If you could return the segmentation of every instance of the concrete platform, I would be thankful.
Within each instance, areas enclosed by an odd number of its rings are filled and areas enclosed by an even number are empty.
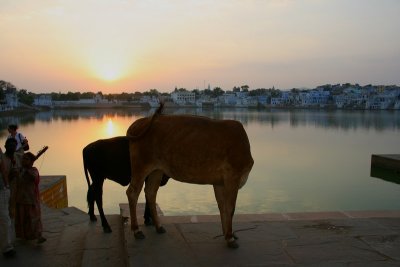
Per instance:
[[[50,209],[45,207],[43,211],[44,235],[49,240],[41,245],[30,242],[17,241],[16,246],[17,253],[14,258],[6,259],[0,255],[0,266],[113,266],[202,266],[206,267],[213,266],[327,266],[341,267],[348,266],[354,267],[369,266],[400,266],[400,211],[347,211],[296,213],[240,214],[234,216],[234,226],[240,247],[234,250],[227,248],[223,239],[221,226],[218,215],[198,216],[160,216],[167,233],[157,234],[154,227],[140,225],[146,236],[145,240],[135,240],[131,231],[129,219],[118,214],[106,216],[113,230],[112,234],[103,234],[100,222],[90,223],[87,213],[71,207],[59,210]],[[142,221],[143,213],[143,205],[139,205],[138,218]]]
[[[371,167],[377,167],[394,170],[396,171],[400,171],[400,154],[373,154],[371,157]]]
[[[68,201],[67,184],[65,175],[41,175],[40,180],[39,188],[40,192],[40,198],[41,202],[45,204],[49,207],[58,209],[59,208],[64,208],[68,207]]]
[[[400,184],[400,154],[387,154],[377,155],[373,154],[371,157],[371,166],[370,173],[371,177],[379,178],[383,180],[398,184]]]

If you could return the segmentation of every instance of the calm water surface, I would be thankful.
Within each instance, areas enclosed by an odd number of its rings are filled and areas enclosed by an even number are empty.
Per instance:
[[[282,110],[262,111],[232,110],[204,111],[195,109],[175,110],[166,109],[165,114],[196,114],[221,119],[234,119],[242,122],[248,134],[255,163],[247,183],[239,192],[236,213],[296,212],[301,211],[356,210],[383,210],[400,209],[400,185],[392,183],[370,176],[370,166],[371,154],[400,154],[400,111],[324,111],[304,110],[288,111]],[[35,164],[42,175],[67,175],[69,206],[74,206],[87,211],[86,197],[87,185],[83,171],[82,154],[83,147],[96,140],[125,134],[129,125],[137,119],[152,114],[150,110],[69,110],[67,111],[55,111],[9,117],[5,116],[0,117],[0,140],[3,150],[9,122],[20,124],[20,131],[27,136],[30,142],[31,151],[35,153],[47,144],[50,148]],[[218,210],[212,187],[208,185],[193,185],[176,182],[171,179],[165,187],[159,189],[157,201],[166,215],[217,214]],[[127,203],[125,188],[107,179],[104,186],[104,206],[107,214],[119,214],[119,203]],[[143,191],[139,198],[140,203],[144,201]]]

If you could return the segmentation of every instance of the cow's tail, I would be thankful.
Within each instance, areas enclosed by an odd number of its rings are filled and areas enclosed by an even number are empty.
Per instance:
[[[140,138],[146,134],[151,127],[154,121],[157,117],[161,115],[164,108],[164,102],[162,101],[160,101],[160,105],[159,106],[152,116],[151,115],[150,120],[144,130],[143,130],[137,135],[133,135],[127,134],[128,139],[132,141],[134,141]],[[128,130],[129,132],[129,129]]]
[[[159,106],[155,112],[152,116],[155,117],[153,116],[157,116],[161,114],[164,108],[164,101],[160,101],[160,105]]]

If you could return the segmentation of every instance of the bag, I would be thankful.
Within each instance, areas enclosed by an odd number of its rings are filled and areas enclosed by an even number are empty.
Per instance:
[[[28,141],[25,137],[24,140],[21,140],[21,134],[19,133],[18,135],[23,149],[24,151],[28,151],[30,149],[29,146],[29,145]]]

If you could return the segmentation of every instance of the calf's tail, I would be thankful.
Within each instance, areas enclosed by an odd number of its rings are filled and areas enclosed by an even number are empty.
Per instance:
[[[86,163],[86,160],[85,153],[83,153],[83,163],[84,171],[86,179],[88,186],[89,189],[90,187],[90,183],[88,171]]]
[[[92,198],[93,200],[93,195],[89,177],[88,170],[86,162],[86,159],[84,151],[83,152],[83,163],[84,171],[86,179],[88,186],[87,199],[88,207],[91,200]]]

